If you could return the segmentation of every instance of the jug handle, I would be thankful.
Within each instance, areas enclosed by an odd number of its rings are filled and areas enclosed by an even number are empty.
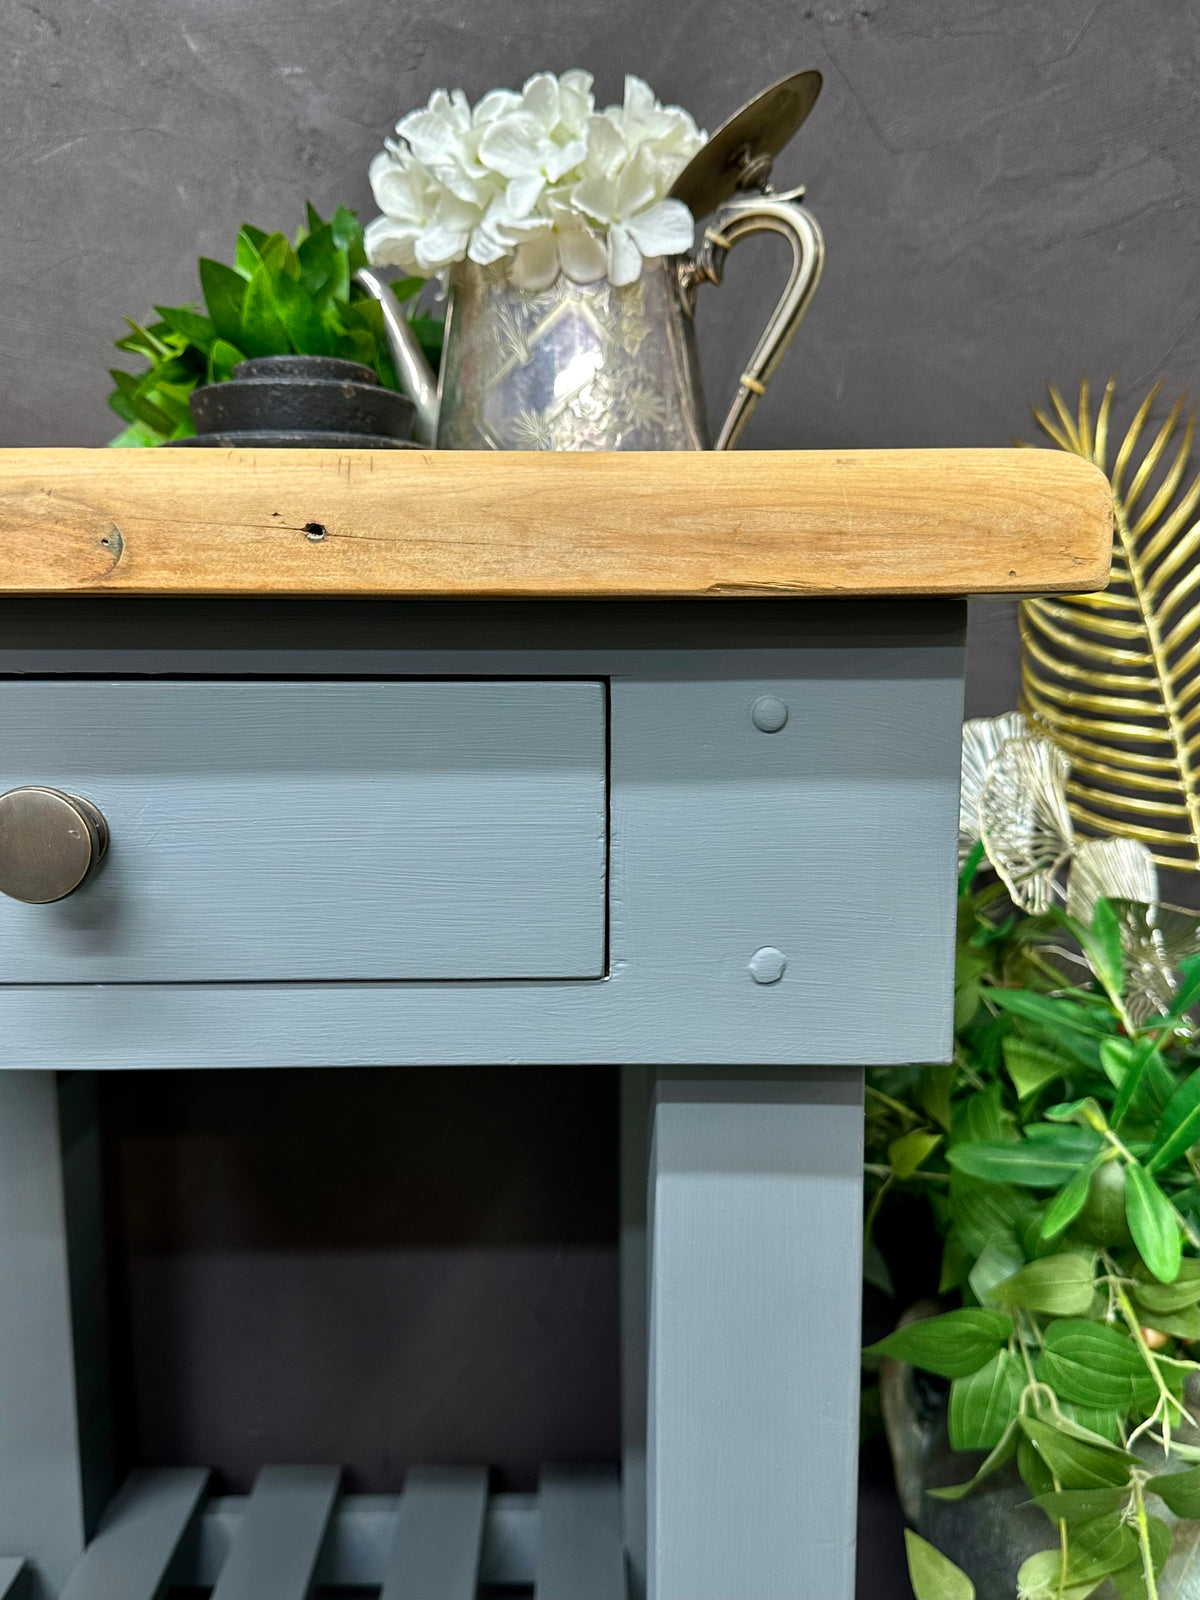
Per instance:
[[[783,194],[755,191],[741,195],[721,206],[709,221],[699,250],[684,264],[685,291],[704,281],[721,285],[727,253],[744,238],[763,233],[775,233],[787,239],[792,247],[792,266],[785,289],[741,377],[737,394],[713,446],[715,450],[734,449],[750,416],[796,332],[818,287],[824,262],[824,239],[818,224],[802,206],[803,188]]]
[[[414,434],[417,442],[428,447],[435,445],[440,402],[437,381],[406,319],[398,309],[396,300],[388,285],[370,269],[362,268],[354,273],[355,282],[380,303],[387,342],[403,391],[413,401],[416,411]]]

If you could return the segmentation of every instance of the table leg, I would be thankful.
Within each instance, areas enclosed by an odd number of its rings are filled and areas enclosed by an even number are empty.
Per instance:
[[[862,1071],[841,1068],[657,1073],[651,1098],[648,1203],[647,1591],[651,1600],[853,1600],[860,1325]]]
[[[94,1371],[80,1390],[76,1380],[75,1342],[88,1343],[88,1304],[78,1303],[73,1335],[72,1287],[82,1303],[92,1299],[89,1282],[94,1276],[86,1251],[73,1263],[67,1242],[73,1210],[96,1213],[94,1129],[67,1086],[65,1158],[56,1077],[52,1072],[0,1071],[0,1555],[24,1556],[31,1564],[35,1600],[57,1594],[83,1552],[91,1499],[107,1489],[106,1473],[94,1450],[82,1448],[90,1427],[79,1418],[95,1417],[107,1407],[106,1351],[90,1346],[85,1353]]]

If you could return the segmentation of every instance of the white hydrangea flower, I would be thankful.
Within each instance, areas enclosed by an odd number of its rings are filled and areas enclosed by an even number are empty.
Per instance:
[[[561,272],[581,284],[607,275],[614,284],[632,283],[640,274],[644,258],[680,252],[691,244],[695,224],[684,204],[665,198],[678,175],[705,140],[687,111],[661,105],[643,80],[627,76],[623,104],[596,112],[590,73],[573,71],[562,74],[536,73],[519,92],[494,89],[472,109],[461,91],[437,90],[426,106],[400,119],[396,138],[372,163],[369,176],[381,214],[365,230],[370,260],[429,277],[465,258],[484,264],[510,258],[513,282],[532,290],[549,286]]]

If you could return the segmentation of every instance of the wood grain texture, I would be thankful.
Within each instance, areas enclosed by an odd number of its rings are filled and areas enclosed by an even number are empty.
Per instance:
[[[1039,593],[1095,590],[1105,584],[1111,550],[1111,500],[1104,474],[1086,462],[1050,452],[991,450],[679,453],[541,453],[119,450],[0,450],[0,594],[521,596],[554,597]]]
[[[35,906],[0,896],[0,981],[69,982],[600,977],[604,964],[606,832],[605,692],[597,682],[287,682],[47,681],[0,683],[0,791],[40,781],[89,797],[107,818],[110,852],[92,883],[63,901]]]

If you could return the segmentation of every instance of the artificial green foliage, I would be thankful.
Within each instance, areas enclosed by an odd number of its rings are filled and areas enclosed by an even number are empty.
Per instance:
[[[373,369],[384,387],[400,388],[385,337],[381,305],[353,282],[353,272],[366,264],[362,231],[353,212],[340,207],[327,222],[309,205],[306,225],[291,244],[283,233],[269,234],[246,223],[238,232],[234,266],[202,257],[197,265],[203,306],[155,307],[157,320],[144,326],[126,318],[130,332],[116,342],[117,350],[146,359],[149,369],[138,374],[112,369],[114,388],[108,402],[127,425],[112,444],[123,446],[154,445],[195,434],[187,397],[196,386],[228,380],[235,364],[247,358],[292,353],[352,359]],[[439,319],[415,313],[423,279],[408,278],[392,286],[431,365],[439,364],[443,324]]]
[[[936,1497],[959,1500],[1011,1461],[1047,1518],[1047,1548],[1026,1560],[1017,1579],[1021,1600],[1081,1600],[1111,1577],[1120,1596],[1160,1600],[1158,1576],[1170,1552],[1170,1532],[1156,1511],[1200,1521],[1200,1451],[1177,1438],[1188,1417],[1183,1388],[1200,1352],[1200,1148],[1200,1039],[1194,1015],[1200,990],[1200,957],[1184,958],[1169,1013],[1137,1025],[1125,1009],[1120,924],[1112,903],[1100,899],[1088,926],[1055,911],[1040,917],[1016,911],[996,881],[980,872],[976,851],[960,883],[955,1056],[952,1066],[877,1069],[868,1074],[867,1243],[874,1282],[888,1281],[886,1251],[874,1235],[897,1194],[925,1197],[933,1239],[941,1237],[944,1314],[904,1326],[865,1354],[905,1361],[950,1381],[948,1424],[952,1448],[988,1452],[983,1464]],[[954,1570],[910,1539],[910,1569],[916,1596],[957,1593]],[[1167,1449],[1167,1465],[1155,1467],[1136,1452],[1139,1439]]]

